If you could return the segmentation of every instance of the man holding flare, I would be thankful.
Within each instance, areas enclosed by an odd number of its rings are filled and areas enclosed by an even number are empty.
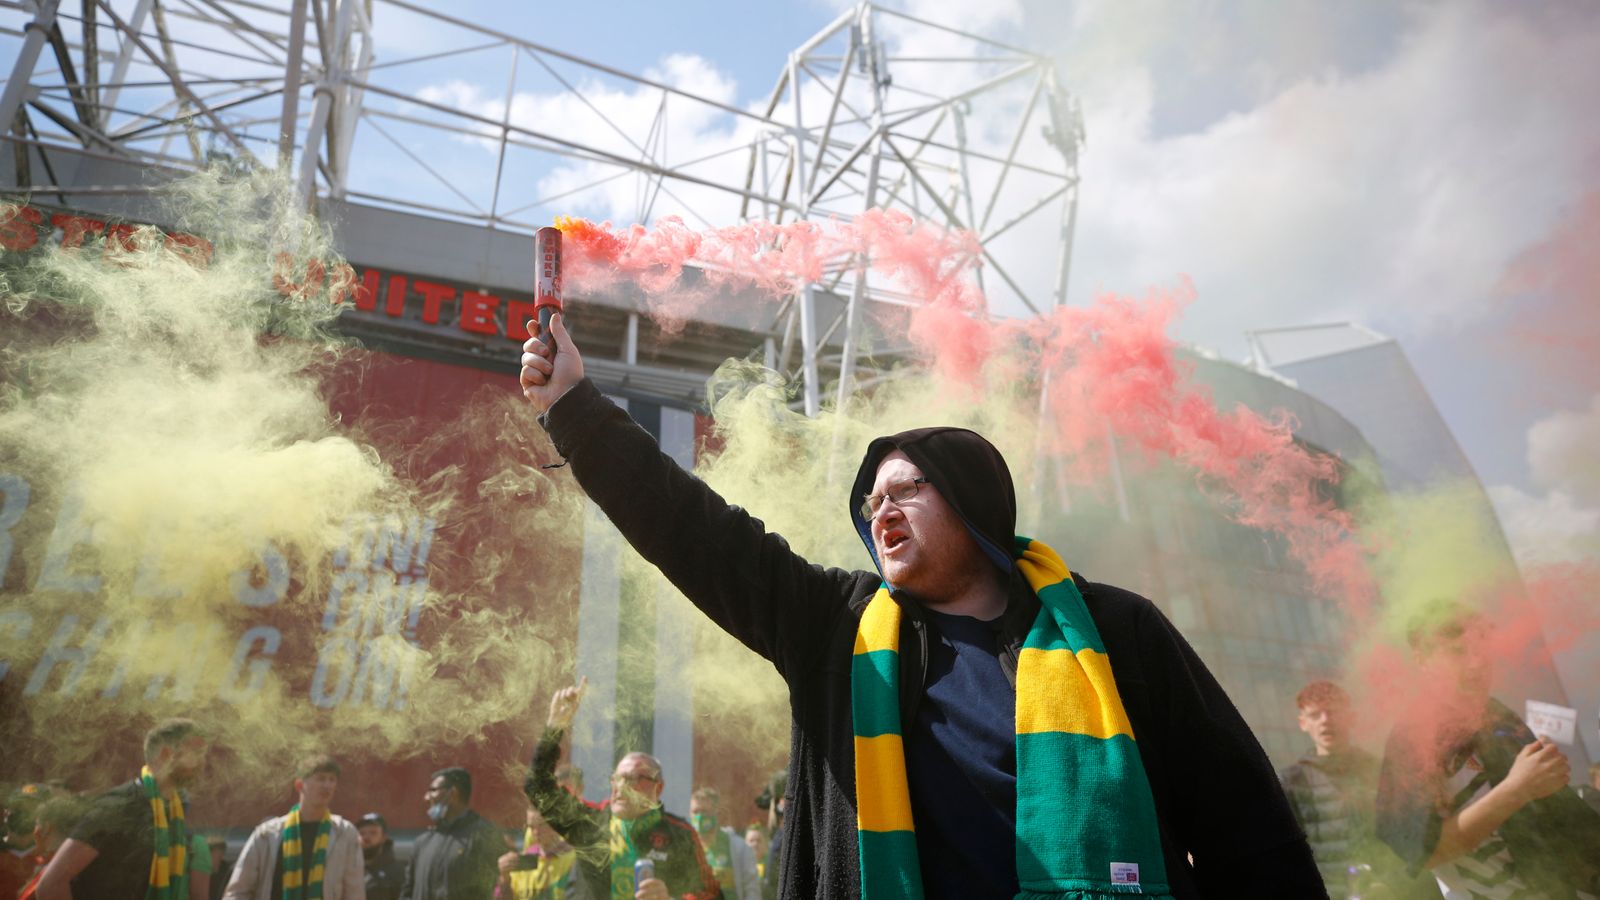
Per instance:
[[[1044,543],[1015,535],[1016,498],[1005,460],[987,440],[965,428],[924,428],[875,439],[867,448],[845,505],[877,571],[829,569],[810,564],[747,512],[732,506],[658,450],[652,438],[584,377],[582,359],[557,313],[544,336],[533,322],[522,358],[521,386],[580,485],[635,548],[716,623],[774,664],[789,686],[793,726],[783,842],[782,897],[1072,897],[1133,893],[1172,898],[1326,897],[1322,882],[1266,756],[1226,695],[1172,624],[1144,597],[1081,577]]]

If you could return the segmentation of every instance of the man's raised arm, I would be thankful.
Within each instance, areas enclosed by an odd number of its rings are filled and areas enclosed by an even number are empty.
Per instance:
[[[523,346],[521,381],[524,393],[541,414],[541,421],[582,487],[641,556],[660,569],[679,590],[724,629],[775,664],[790,679],[812,659],[861,579],[876,582],[873,576],[810,565],[748,513],[729,504],[659,450],[652,438],[585,378],[581,358],[558,314],[551,322],[554,352],[535,336]]]
[[[562,688],[552,696],[548,721],[539,740],[524,789],[530,804],[541,813],[552,829],[573,846],[588,865],[601,872],[609,866],[609,835],[604,814],[592,808],[558,784],[554,774],[561,755],[561,743],[577,711],[586,683],[586,678],[578,684]]]

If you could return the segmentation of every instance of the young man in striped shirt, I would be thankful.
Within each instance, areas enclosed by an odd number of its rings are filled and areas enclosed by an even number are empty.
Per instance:
[[[1545,738],[1535,736],[1515,714],[1490,695],[1494,672],[1491,644],[1492,622],[1480,615],[1449,605],[1429,623],[1411,631],[1410,642],[1440,709],[1432,721],[1402,722],[1389,737],[1378,787],[1378,835],[1414,869],[1430,869],[1454,897],[1476,900],[1600,900],[1600,817],[1567,786],[1571,767],[1560,748]]]

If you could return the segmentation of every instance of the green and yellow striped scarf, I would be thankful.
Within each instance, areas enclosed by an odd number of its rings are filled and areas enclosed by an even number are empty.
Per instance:
[[[624,820],[614,815],[610,818],[609,825],[611,860],[611,897],[615,900],[631,900],[635,894],[634,865],[640,855],[633,841],[634,834],[646,832],[660,820],[661,810],[657,807],[632,820]]]
[[[151,864],[147,897],[151,900],[186,900],[187,896],[189,840],[181,797],[174,791],[170,802],[171,816],[167,815],[169,804],[163,800],[150,767],[146,766],[141,769],[140,781],[152,809],[154,855]]]
[[[299,805],[295,804],[287,816],[281,839],[280,863],[282,876],[282,900],[322,900],[326,859],[331,833],[331,813],[324,816],[316,826],[309,874],[305,873],[302,859],[303,847],[303,836]]]
[[[1170,894],[1151,789],[1098,631],[1064,561],[1046,545],[1020,536],[1016,540],[1017,565],[1041,601],[1041,609],[1023,644],[1016,679],[1017,823],[1016,850],[1021,900],[1142,894],[1160,898]],[[868,604],[858,629],[852,664],[852,691],[859,854],[863,900],[923,897],[923,891],[901,730],[899,640],[901,610],[884,585]]]

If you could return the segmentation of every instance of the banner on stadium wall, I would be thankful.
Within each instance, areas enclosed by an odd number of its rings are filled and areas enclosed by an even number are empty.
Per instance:
[[[177,622],[185,646],[210,647],[232,640],[231,663],[222,671],[206,673],[201,652],[175,663],[173,671],[144,685],[127,683],[115,666],[96,666],[102,652],[114,653],[106,641],[114,621],[110,615],[71,611],[47,613],[15,602],[0,607],[0,646],[28,646],[38,654],[26,660],[0,658],[0,683],[16,680],[22,697],[92,695],[113,700],[127,693],[186,701],[216,697],[232,703],[247,703],[259,692],[286,642],[282,624],[265,620],[291,593],[290,563],[278,549],[267,547],[255,562],[231,575],[228,599],[245,622],[237,635],[225,634],[222,615],[203,624]],[[364,519],[347,523],[348,543],[332,554],[325,577],[315,581],[329,587],[317,601],[320,651],[304,696],[314,706],[329,710],[351,703],[378,709],[404,710],[410,673],[384,663],[385,655],[370,652],[374,638],[397,636],[417,646],[419,620],[429,586],[429,559],[437,526],[433,518],[419,515],[406,518]],[[26,597],[47,594],[82,597],[88,610],[102,594],[102,577],[83,563],[93,552],[93,529],[78,516],[79,504],[67,500],[55,514],[37,570],[10,565],[17,549],[14,532],[40,524],[27,520],[50,514],[36,506],[31,483],[21,475],[0,472],[0,596]],[[142,570],[133,577],[134,594],[156,602],[173,600],[152,572]],[[86,683],[85,674],[101,673],[101,684]]]

